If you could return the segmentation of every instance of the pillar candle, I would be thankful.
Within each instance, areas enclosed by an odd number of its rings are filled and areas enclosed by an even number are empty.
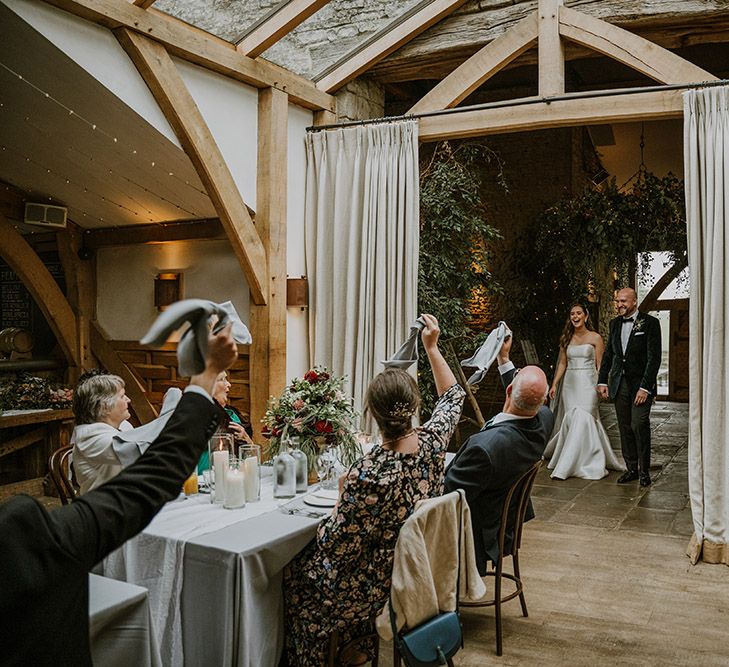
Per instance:
[[[230,468],[227,472],[225,482],[225,496],[224,507],[229,508],[238,508],[245,506],[246,495],[244,475],[240,470]]]
[[[224,502],[225,498],[225,479],[229,464],[229,452],[226,450],[218,450],[213,452],[213,462],[215,485],[215,502],[218,503]]]
[[[259,489],[260,477],[258,461],[257,457],[253,456],[246,458],[244,462],[244,469],[246,496],[246,502],[252,502],[258,500],[259,496]]]

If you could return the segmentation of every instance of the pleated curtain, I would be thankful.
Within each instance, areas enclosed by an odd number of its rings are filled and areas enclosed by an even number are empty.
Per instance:
[[[349,388],[359,411],[368,383],[383,367],[380,363],[393,353],[408,335],[409,325],[417,315],[417,284],[419,237],[419,194],[417,121],[403,121],[308,133],[306,138],[307,160],[305,217],[306,263],[310,288],[309,309],[310,359],[312,363],[326,366],[335,374],[349,376]]]
[[[729,86],[688,91],[684,95],[684,155],[690,283],[689,400],[689,486],[694,532],[688,552],[693,561],[729,564],[729,336]]]

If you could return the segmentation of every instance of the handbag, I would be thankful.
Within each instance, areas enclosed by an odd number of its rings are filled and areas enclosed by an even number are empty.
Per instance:
[[[463,645],[462,627],[458,610],[458,600],[460,588],[460,553],[461,531],[460,521],[461,515],[459,510],[458,551],[458,562],[456,596],[456,611],[442,612],[413,629],[398,633],[391,595],[389,602],[389,613],[393,636],[393,640],[400,654],[403,661],[407,667],[433,667],[449,664],[450,659]],[[463,501],[463,495],[459,491],[459,503]]]

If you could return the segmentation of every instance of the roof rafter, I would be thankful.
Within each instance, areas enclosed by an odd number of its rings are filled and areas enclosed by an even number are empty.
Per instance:
[[[143,9],[147,9],[153,5],[156,1],[157,0],[133,0],[133,4]]]
[[[321,90],[330,93],[335,91],[404,44],[423,32],[463,4],[466,0],[425,0],[376,33],[363,44],[316,77],[317,87]]]
[[[450,108],[456,106],[472,92],[499,71],[531,47],[538,37],[538,23],[536,13],[531,13],[502,35],[488,44],[471,57],[438,84],[414,105],[407,113],[414,114]]]
[[[170,54],[258,88],[275,87],[287,93],[292,102],[313,110],[335,110],[335,99],[319,89],[310,81],[263,59],[251,59],[236,51],[234,45],[154,9],[145,10],[131,3],[118,0],[42,0],[48,4],[111,29],[125,28],[143,35],[164,45]]]
[[[254,58],[258,56],[329,2],[331,0],[285,0],[276,6],[260,20],[249,29],[237,42],[236,48],[241,54]]]
[[[214,206],[248,283],[252,301],[256,304],[265,304],[267,300],[267,261],[265,249],[227,165],[203,117],[171,57],[162,45],[133,31],[121,28],[115,34],[149,88],[163,113],[172,127],[196,170]]]

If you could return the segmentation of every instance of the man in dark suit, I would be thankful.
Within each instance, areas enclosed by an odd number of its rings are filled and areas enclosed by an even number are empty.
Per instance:
[[[219,333],[210,335],[205,370],[193,378],[161,434],[138,460],[111,480],[68,505],[48,512],[35,500],[27,496],[16,496],[0,506],[0,647],[3,665],[91,665],[88,610],[88,572],[95,564],[145,527],[165,503],[177,497],[184,481],[193,469],[209,438],[226,414],[210,399],[217,376],[233,364],[237,356],[237,349],[228,327]]]
[[[465,491],[471,514],[476,554],[477,567],[482,575],[486,573],[488,561],[496,562],[498,555],[498,532],[504,500],[512,484],[541,458],[554,424],[553,414],[544,404],[549,386],[544,372],[536,366],[528,366],[517,372],[509,359],[512,337],[505,340],[498,357],[499,369],[507,394],[502,412],[487,422],[480,432],[471,436],[461,448],[446,472],[445,483],[446,493],[460,488]],[[533,518],[534,514],[530,501],[525,520]],[[513,537],[507,536],[507,543]]]
[[[621,447],[627,470],[618,480],[620,484],[640,479],[640,486],[647,487],[652,483],[649,472],[651,441],[649,414],[653,398],[656,394],[656,381],[662,355],[660,322],[656,318],[638,311],[636,291],[630,288],[619,290],[616,296],[617,317],[611,321],[608,339],[600,368],[597,391],[603,399],[611,398],[614,402],[621,440]]]

